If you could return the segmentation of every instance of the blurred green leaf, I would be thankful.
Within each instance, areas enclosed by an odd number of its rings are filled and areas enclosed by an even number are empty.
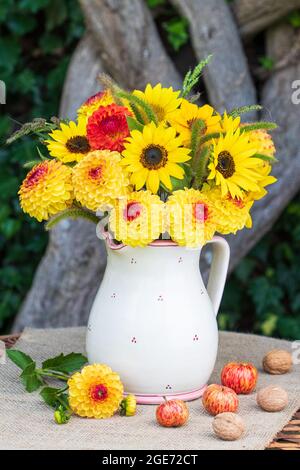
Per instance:
[[[7,25],[11,32],[19,36],[25,35],[34,30],[34,29],[37,25],[36,19],[32,16],[25,16],[21,14],[14,13],[7,21]]]
[[[147,0],[147,4],[149,8],[154,8],[158,6],[164,5],[166,2],[166,0]]]
[[[19,7],[24,10],[27,10],[33,13],[35,13],[44,8],[49,4],[51,0],[19,0]]]
[[[62,38],[54,34],[47,33],[40,37],[41,38],[39,42],[39,44],[45,54],[50,54],[57,50],[62,48],[63,46],[63,42]]]
[[[295,12],[291,12],[288,16],[288,22],[295,28],[300,28],[300,11],[293,11]]]
[[[163,23],[163,26],[167,33],[167,37],[170,44],[176,52],[183,46],[183,45],[187,43],[189,38],[188,25],[188,21],[182,17],[173,18]]]

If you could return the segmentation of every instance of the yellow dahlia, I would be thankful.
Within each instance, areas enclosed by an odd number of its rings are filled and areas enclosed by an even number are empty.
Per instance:
[[[69,404],[74,413],[82,417],[107,418],[112,416],[118,409],[123,397],[123,386],[121,381],[119,375],[112,371],[111,368],[103,364],[92,364],[84,367],[81,372],[77,372],[68,380],[69,392]]]
[[[120,164],[121,155],[117,152],[111,152],[108,150],[96,150],[91,152],[80,161],[73,169],[73,179],[74,193],[76,200],[80,202],[83,206],[93,211],[101,210],[105,205],[111,205],[116,198],[123,196],[127,193],[127,188],[129,184],[127,174]]]
[[[236,132],[229,131],[223,136],[213,141],[212,161],[208,166],[210,172],[208,176],[208,180],[214,180],[216,185],[221,186],[222,196],[226,196],[228,193],[233,197],[243,198],[243,194],[242,190],[251,191],[255,191],[259,190],[259,182],[262,178],[256,168],[260,163],[260,159],[253,157],[257,151],[257,147],[250,143],[248,139],[247,133],[241,134],[239,128]]]
[[[154,240],[158,239],[163,230],[163,211],[164,205],[158,196],[150,193],[150,191],[140,191],[129,193],[127,197],[117,200],[111,212],[109,221],[111,229],[116,239],[130,246],[146,246]]]
[[[166,227],[172,239],[180,245],[190,247],[196,247],[204,245],[208,241],[212,239],[216,230],[217,221],[217,217],[214,205],[214,199],[209,192],[202,192],[192,188],[175,191],[169,198],[166,204]]]
[[[240,124],[240,117],[238,116],[234,118],[232,116],[228,116],[226,112],[224,112],[224,114],[222,118],[220,123],[221,125],[222,131],[225,132],[231,131],[234,132],[239,128]]]
[[[80,161],[91,149],[89,142],[86,135],[86,118],[80,117],[77,124],[71,120],[68,124],[60,123],[60,129],[52,131],[49,135],[51,139],[45,141],[51,156],[55,157],[65,163],[77,161]]]
[[[71,205],[73,200],[72,175],[72,169],[55,160],[45,160],[32,168],[32,169],[27,175],[20,188],[19,192],[20,204],[23,211],[39,221],[46,220],[53,215],[65,209]]]
[[[271,136],[267,131],[263,130],[253,130],[255,131],[248,132],[248,138],[250,143],[254,145],[257,149],[257,153],[259,154],[263,154],[268,156],[273,157],[276,151],[274,143]]]
[[[163,122],[165,123],[168,119],[170,114],[177,109],[181,102],[181,97],[179,99],[180,91],[173,91],[172,87],[167,88],[163,88],[160,83],[153,87],[149,83],[143,92],[139,90],[134,90],[132,94],[143,100],[152,107],[157,116],[159,122]],[[145,122],[149,122],[145,116],[142,116],[145,118]]]
[[[145,185],[152,193],[156,194],[161,181],[169,190],[172,190],[172,184],[170,176],[180,179],[184,178],[184,170],[179,164],[187,161],[191,158],[189,155],[190,149],[182,147],[182,141],[180,137],[176,137],[176,130],[171,127],[167,128],[162,125],[156,126],[153,122],[143,127],[143,131],[133,130],[125,145],[125,149],[123,153],[122,165],[126,166],[131,175],[130,182],[139,190]]]
[[[87,118],[93,114],[100,106],[106,106],[114,103],[114,100],[110,90],[106,89],[108,90],[101,91],[90,97],[85,101],[77,111],[78,115]]]
[[[235,233],[245,227],[250,228],[252,224],[251,216],[249,212],[254,202],[250,201],[246,193],[243,194],[243,199],[233,198],[229,194],[224,197],[222,196],[220,187],[211,187],[208,185],[204,185],[203,192],[213,201],[216,220],[216,232],[223,234]]]
[[[192,126],[196,120],[200,120],[204,121],[205,127],[201,131],[203,135],[208,133],[219,132],[221,131],[220,122],[221,116],[218,114],[214,114],[214,109],[210,106],[206,104],[206,105],[199,107],[195,104],[193,104],[186,100],[182,100],[182,105],[181,103],[180,109],[178,109],[171,114],[168,119],[169,123],[174,127],[181,136],[183,140],[184,145],[189,146],[191,141],[191,134]]]

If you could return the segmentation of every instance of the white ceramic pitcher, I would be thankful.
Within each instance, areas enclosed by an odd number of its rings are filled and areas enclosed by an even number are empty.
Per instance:
[[[111,239],[106,240],[108,256],[105,274],[92,308],[88,325],[86,346],[89,362],[105,363],[120,375],[126,392],[136,394],[139,403],[160,403],[166,396],[190,400],[201,396],[214,367],[218,345],[218,334],[216,317],[223,292],[229,261],[229,246],[222,237],[214,237],[212,241],[213,247],[213,259],[207,289],[205,288],[199,269],[199,258],[201,249],[188,249],[166,240],[159,240],[144,248],[134,248],[122,245],[114,245]]]

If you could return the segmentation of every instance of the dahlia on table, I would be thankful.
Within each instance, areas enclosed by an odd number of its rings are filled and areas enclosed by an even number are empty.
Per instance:
[[[19,193],[21,207],[26,213],[40,221],[46,220],[48,229],[65,217],[84,217],[96,223],[104,217],[115,240],[133,246],[144,246],[159,238],[170,238],[180,245],[192,247],[203,245],[217,233],[224,234],[235,233],[245,227],[250,228],[252,224],[250,210],[254,202],[267,194],[267,187],[275,182],[276,178],[271,175],[275,151],[275,147],[269,132],[277,126],[270,122],[241,123],[241,114],[261,109],[259,105],[246,106],[222,114],[207,104],[199,104],[192,90],[199,78],[207,58],[185,76],[181,90],[174,90],[159,83],[154,86],[148,84],[144,90],[124,91],[107,77],[100,77],[106,88],[88,99],[79,107],[76,120],[38,119],[26,124],[10,138],[9,142],[31,132],[39,136],[38,153],[40,160],[27,163],[31,169],[22,184]]]

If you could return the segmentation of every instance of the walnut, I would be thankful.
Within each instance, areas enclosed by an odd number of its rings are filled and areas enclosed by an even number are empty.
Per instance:
[[[282,388],[278,386],[271,385],[262,389],[257,393],[256,400],[258,405],[264,410],[270,412],[274,412],[283,410],[287,406],[288,402],[288,395],[286,391]]]
[[[243,421],[241,417],[234,413],[230,412],[224,412],[216,415],[213,421],[212,426],[215,433],[218,437],[224,440],[231,441],[239,439],[243,434],[245,430],[245,426]]]
[[[289,352],[284,350],[274,349],[266,354],[263,360],[263,367],[265,371],[271,374],[276,375],[287,373],[291,369],[292,365],[292,357]]]

